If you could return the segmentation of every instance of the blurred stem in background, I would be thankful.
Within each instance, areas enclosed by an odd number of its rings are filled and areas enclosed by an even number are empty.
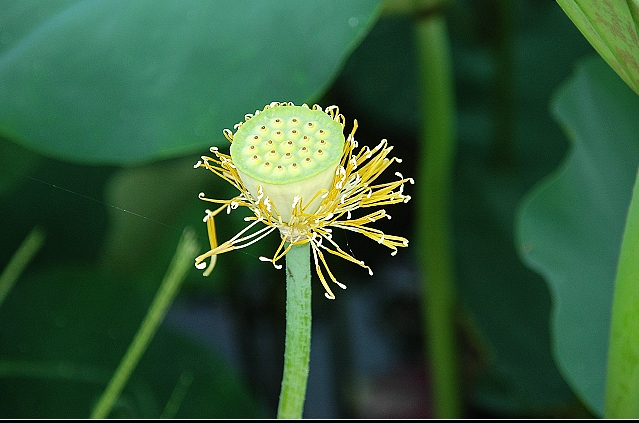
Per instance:
[[[300,419],[303,413],[309,368],[311,333],[311,283],[310,242],[298,245],[293,245],[291,249],[286,255],[286,323],[284,367],[278,411],[278,418],[289,419]]]
[[[424,320],[424,332],[433,383],[433,393],[435,418],[460,418],[462,413],[458,369],[458,357],[454,316],[456,301],[450,200],[453,181],[453,170],[455,150],[455,114],[453,76],[446,22],[441,10],[443,2],[430,2],[416,14],[415,32],[419,75],[422,127],[420,141],[420,149],[416,181],[417,219],[416,247],[418,260],[421,267]]]
[[[165,276],[147,313],[127,351],[121,361],[105,390],[99,399],[92,412],[91,418],[103,419],[107,418],[143,354],[146,350],[153,337],[164,318],[189,270],[193,268],[193,259],[197,254],[199,248],[192,230],[185,229],[179,242],[174,256]]]
[[[27,236],[3,271],[0,275],[0,307],[9,292],[24,270],[26,266],[40,249],[43,243],[45,235],[41,228],[35,226]]]

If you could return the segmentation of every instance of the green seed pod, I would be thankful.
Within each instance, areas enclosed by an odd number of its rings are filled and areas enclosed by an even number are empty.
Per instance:
[[[244,122],[233,136],[230,151],[233,162],[245,186],[254,197],[258,198],[258,186],[262,187],[263,194],[268,197],[285,223],[290,221],[297,196],[304,208],[304,213],[313,213],[321,206],[322,197],[318,197],[307,206],[308,202],[321,190],[330,190],[338,166],[342,157],[345,143],[342,125],[328,114],[318,109],[312,109],[302,106],[281,105],[265,109]]]

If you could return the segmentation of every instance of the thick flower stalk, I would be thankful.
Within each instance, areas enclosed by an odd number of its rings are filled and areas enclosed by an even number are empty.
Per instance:
[[[291,103],[271,103],[262,110],[245,116],[245,121],[235,125],[235,133],[228,129],[223,132],[231,143],[229,156],[212,147],[211,151],[215,157],[204,156],[194,167],[204,167],[227,181],[238,189],[240,195],[228,200],[209,199],[201,192],[200,199],[220,205],[214,210],[207,210],[204,220],[207,224],[211,250],[195,258],[195,265],[209,275],[213,268],[218,254],[245,247],[259,240],[278,229],[282,240],[272,258],[260,257],[263,261],[271,261],[276,268],[282,268],[277,262],[296,245],[310,243],[315,269],[329,299],[335,298],[325,276],[340,287],[345,288],[329,270],[324,253],[328,252],[372,271],[366,264],[341,249],[332,238],[332,229],[337,228],[360,233],[391,249],[391,255],[396,255],[398,247],[406,247],[409,241],[402,237],[384,234],[381,230],[367,226],[380,219],[392,217],[383,209],[378,209],[361,217],[353,217],[356,209],[376,207],[409,201],[410,196],[403,194],[404,184],[414,182],[396,172],[398,179],[392,182],[374,184],[376,180],[392,162],[402,162],[397,158],[388,156],[392,149],[384,138],[374,149],[364,147],[355,152],[358,146],[354,136],[357,126],[356,120],[348,138],[344,136],[345,119],[337,107],[297,106]],[[254,215],[244,218],[250,224],[231,239],[218,245],[215,230],[214,217],[224,209],[228,213],[239,207],[248,207]]]

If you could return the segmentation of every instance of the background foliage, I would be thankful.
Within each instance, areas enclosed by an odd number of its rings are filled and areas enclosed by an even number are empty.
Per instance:
[[[195,227],[206,249],[201,191],[219,199],[235,195],[228,185],[191,166],[213,145],[226,145],[221,131],[273,100],[339,105],[349,124],[356,117],[360,144],[372,145],[387,137],[404,163],[395,169],[411,177],[417,165],[418,91],[411,15],[383,13],[380,1],[177,2],[136,0],[116,9],[111,2],[59,1],[4,1],[0,6],[0,229],[0,269],[7,263],[30,230],[38,224],[47,233],[44,246],[0,307],[0,415],[4,417],[86,417],[132,337],[169,263],[183,227]],[[628,123],[636,107],[630,91],[600,58],[582,59],[595,52],[555,2],[481,0],[457,1],[444,8],[450,31],[456,89],[458,137],[453,204],[454,246],[459,296],[458,321],[465,414],[470,417],[581,417],[601,414],[607,309],[611,286],[598,283],[600,271],[610,283],[637,159],[635,127]],[[194,269],[124,393],[113,416],[144,417],[269,417],[275,414],[282,368],[284,275],[256,258],[273,250],[277,239],[268,239],[246,249],[221,256],[210,279]],[[331,268],[349,287],[332,303],[314,295],[313,350],[305,417],[432,417],[428,371],[423,361],[417,264],[420,258],[409,248],[392,258],[379,246],[339,233],[357,257],[374,265],[375,277],[348,263],[331,262]],[[412,202],[395,211],[383,230],[411,239],[421,215]],[[240,217],[221,216],[218,237],[225,240],[242,228]],[[566,236],[589,252],[571,255],[558,242]],[[556,279],[570,279],[582,298],[559,286]],[[558,267],[540,266],[538,254],[554,257]],[[585,228],[597,228],[605,240],[591,235]],[[581,188],[584,179],[596,188]]]

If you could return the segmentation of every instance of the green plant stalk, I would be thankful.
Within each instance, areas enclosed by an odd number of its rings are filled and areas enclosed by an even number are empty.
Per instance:
[[[415,31],[422,104],[421,112],[423,125],[421,136],[421,151],[416,185],[417,217],[417,234],[416,239],[417,255],[422,268],[422,287],[424,319],[424,335],[427,342],[433,386],[435,418],[459,418],[461,413],[461,402],[458,375],[458,359],[454,318],[456,299],[453,257],[450,197],[452,192],[455,145],[455,112],[452,68],[445,19],[439,12],[424,16],[415,23]]]
[[[39,228],[35,226],[27,236],[0,275],[0,305],[3,303],[6,297],[28,264],[42,246],[44,239],[44,232]]]
[[[188,272],[193,266],[193,258],[197,253],[198,247],[194,234],[191,230],[186,229],[183,233],[169,268],[144,319],[141,324],[139,329],[106,388],[92,411],[91,418],[102,419],[107,418],[134,370],[167,312]]]
[[[311,277],[310,254],[310,242],[299,245],[294,245],[286,255],[286,323],[284,367],[277,417],[281,419],[301,419],[303,411],[309,370],[311,332]]]
[[[171,395],[168,400],[162,413],[159,419],[174,419],[180,406],[193,382],[193,372],[189,371],[184,371],[181,375]]]
[[[605,402],[605,418],[639,418],[639,177],[635,183],[621,246],[613,299],[610,336],[609,340],[608,363]]]

